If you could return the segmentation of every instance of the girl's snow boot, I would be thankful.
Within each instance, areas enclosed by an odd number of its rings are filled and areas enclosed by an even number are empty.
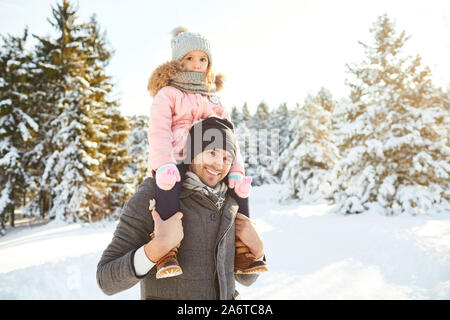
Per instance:
[[[235,240],[235,261],[234,274],[259,274],[268,271],[267,265],[265,261],[256,259],[256,257],[251,253],[249,249],[240,239],[236,237]]]
[[[156,274],[156,279],[160,279],[177,276],[183,273],[178,261],[177,257],[178,249],[182,243],[179,243],[176,247],[170,250],[167,254],[160,258],[156,264],[157,271]],[[154,238],[154,234],[152,232],[151,236],[152,240]]]

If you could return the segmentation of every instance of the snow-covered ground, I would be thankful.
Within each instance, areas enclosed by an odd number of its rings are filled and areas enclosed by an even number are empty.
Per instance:
[[[331,213],[333,207],[321,204],[307,205],[298,202],[282,205],[276,201],[282,186],[267,185],[253,188],[251,200],[251,214],[264,238],[269,272],[260,276],[256,283],[250,287],[237,286],[243,299],[450,299],[450,213],[421,216],[406,215],[391,217],[381,216],[375,213],[345,216]],[[9,229],[7,234],[0,238],[0,299],[139,299],[139,285],[112,297],[103,294],[96,284],[96,267],[102,252],[111,239],[116,223],[110,222],[101,222],[88,225],[51,222],[45,225],[17,230]]]

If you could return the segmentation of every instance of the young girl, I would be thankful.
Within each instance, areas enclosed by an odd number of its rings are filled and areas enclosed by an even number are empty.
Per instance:
[[[206,38],[197,33],[189,32],[185,27],[179,27],[173,30],[173,38],[171,42],[172,52],[172,61],[158,67],[153,73],[149,80],[148,89],[154,99],[150,111],[148,138],[149,142],[149,170],[156,180],[157,187],[156,198],[156,210],[164,221],[179,210],[179,196],[187,166],[181,162],[185,158],[184,149],[190,128],[197,122],[213,116],[230,120],[230,116],[216,96],[216,92],[222,89],[223,83],[223,75],[215,76],[212,70],[212,57],[210,43]],[[238,149],[235,161],[232,166],[228,175],[228,184],[231,194],[238,204],[240,213],[249,216],[248,199],[251,187],[251,177],[245,177],[242,157]],[[179,245],[157,262],[157,278],[164,278],[178,275],[182,273],[176,256]],[[257,260],[246,252],[244,260],[240,251],[239,265],[235,266],[238,273],[255,273],[261,271],[261,268],[254,268],[260,263],[252,263],[251,259]]]

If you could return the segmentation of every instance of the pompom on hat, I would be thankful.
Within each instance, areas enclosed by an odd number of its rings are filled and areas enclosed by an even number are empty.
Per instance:
[[[209,41],[203,36],[197,33],[192,32],[183,26],[179,26],[172,31],[173,37],[171,41],[172,53],[172,59],[175,60],[181,61],[185,55],[191,51],[198,50],[205,52],[208,56],[209,63],[212,64],[212,59],[211,46]]]

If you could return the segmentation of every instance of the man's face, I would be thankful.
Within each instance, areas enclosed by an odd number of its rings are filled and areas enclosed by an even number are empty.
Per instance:
[[[233,159],[231,155],[228,151],[221,149],[210,149],[198,154],[193,160],[193,163],[189,167],[190,171],[191,171],[197,175],[203,183],[210,187],[215,187],[228,173],[231,167]]]

